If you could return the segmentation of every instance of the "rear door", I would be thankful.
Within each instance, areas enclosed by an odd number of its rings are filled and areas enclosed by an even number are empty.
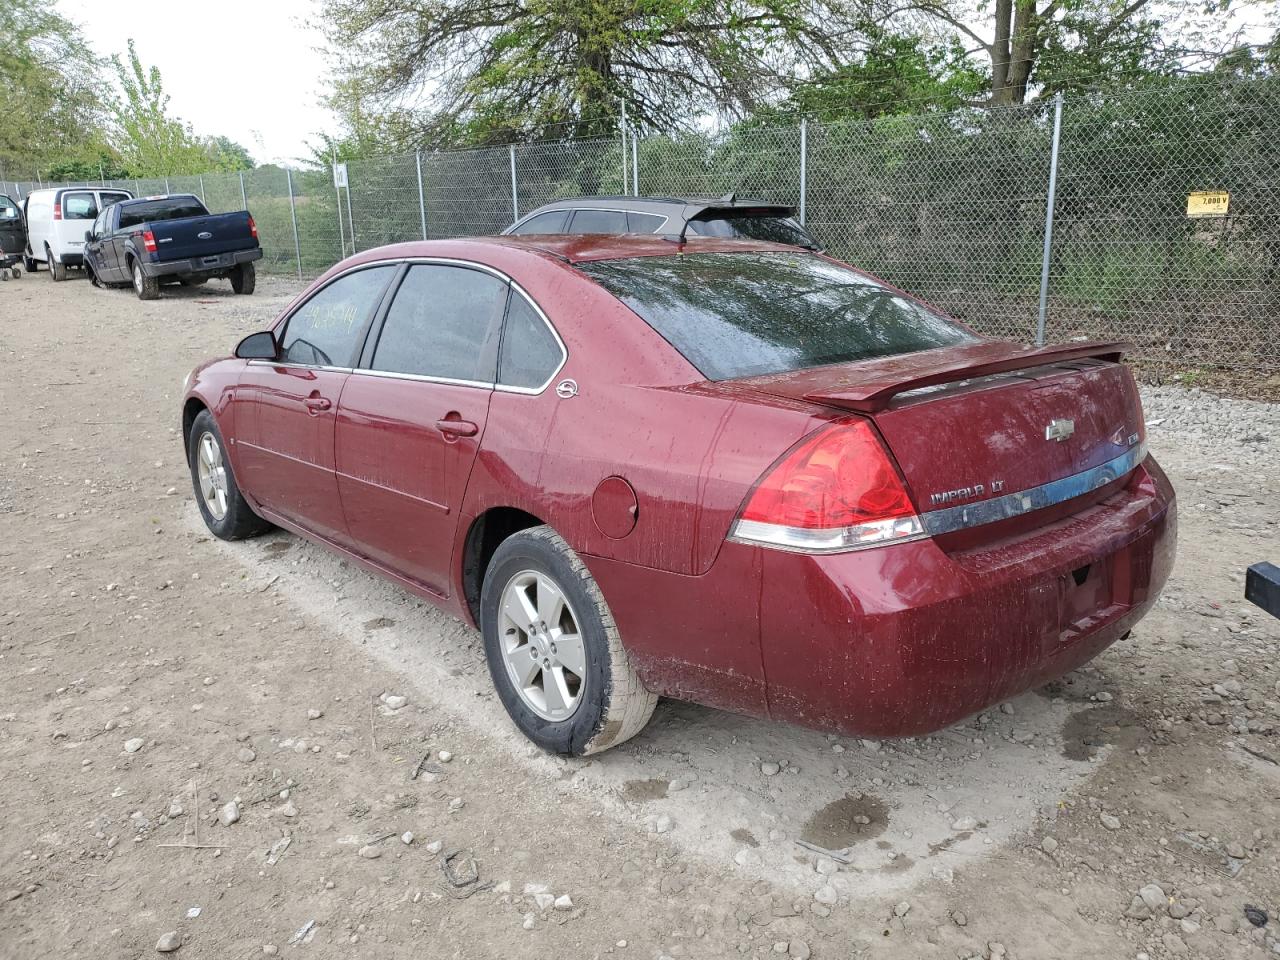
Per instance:
[[[236,460],[246,491],[258,502],[281,517],[336,543],[349,542],[335,474],[334,427],[339,399],[372,318],[399,264],[380,264],[338,275],[294,310],[277,333],[281,350],[276,361],[249,361],[240,378],[234,409]]]
[[[53,246],[55,254],[60,261],[71,258],[77,262],[82,256],[85,243],[85,234],[91,227],[99,212],[96,194],[91,190],[68,190],[62,192],[60,200],[60,220],[55,220],[55,232],[58,239]]]
[[[337,481],[353,546],[371,559],[443,596],[449,596],[452,552],[463,495],[484,431],[495,380],[498,337],[508,291],[507,281],[484,270],[454,264],[413,263],[395,293],[380,328],[371,334],[361,367],[352,374],[342,393],[336,428]]]

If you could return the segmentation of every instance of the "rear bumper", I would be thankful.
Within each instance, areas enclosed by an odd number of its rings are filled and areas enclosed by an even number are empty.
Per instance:
[[[241,264],[262,259],[263,253],[260,247],[250,249],[231,251],[210,256],[168,261],[140,261],[144,274],[149,277],[165,276],[178,274],[185,275],[215,274],[227,271]]]
[[[760,592],[760,637],[771,717],[852,735],[913,736],[931,732],[1080,667],[1130,630],[1153,605],[1173,565],[1176,546],[1176,508],[1173,490],[1153,458],[1148,457],[1120,491],[1098,504],[1033,533],[966,552],[946,553],[933,539],[850,553],[814,556],[764,550]]]

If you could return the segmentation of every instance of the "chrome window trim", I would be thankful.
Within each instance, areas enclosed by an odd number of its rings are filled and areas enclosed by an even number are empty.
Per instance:
[[[503,384],[495,378],[494,382],[476,381],[388,371],[378,371],[363,367],[322,366],[262,360],[250,360],[246,363],[297,369],[311,369],[405,380],[484,388],[500,392],[534,396],[543,393],[562,371],[568,360],[568,349],[557,330],[535,299],[517,282],[507,274],[491,266],[473,261],[444,257],[400,257],[394,259],[374,260],[352,266],[336,274],[305,300],[295,306],[271,328],[273,335],[277,329],[285,329],[293,316],[323,290],[339,279],[357,270],[380,266],[397,266],[403,264],[434,264],[475,269],[492,275],[508,285],[530,305],[552,335],[560,351],[560,362],[540,386],[532,388]],[[501,355],[499,351],[498,362],[500,366]]]
[[[1146,443],[1141,443],[1117,457],[1090,469],[1022,491],[1007,494],[991,499],[939,509],[921,514],[921,518],[926,534],[935,536],[1016,517],[1033,511],[1050,507],[1088,493],[1129,473],[1146,457]]]

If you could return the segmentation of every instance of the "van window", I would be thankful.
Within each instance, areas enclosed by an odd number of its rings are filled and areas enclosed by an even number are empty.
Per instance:
[[[122,192],[108,192],[104,191],[99,193],[99,204],[102,209],[112,204],[133,198],[130,194]]]
[[[62,220],[94,220],[98,213],[97,205],[93,194],[89,192],[64,193],[61,200]]]

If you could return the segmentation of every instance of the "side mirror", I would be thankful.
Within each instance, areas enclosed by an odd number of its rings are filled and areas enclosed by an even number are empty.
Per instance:
[[[85,242],[93,242],[96,238],[92,231],[86,231],[84,236]]]
[[[238,344],[235,350],[235,358],[246,359],[276,360],[278,351],[273,333],[269,331],[264,331],[249,335]]]

